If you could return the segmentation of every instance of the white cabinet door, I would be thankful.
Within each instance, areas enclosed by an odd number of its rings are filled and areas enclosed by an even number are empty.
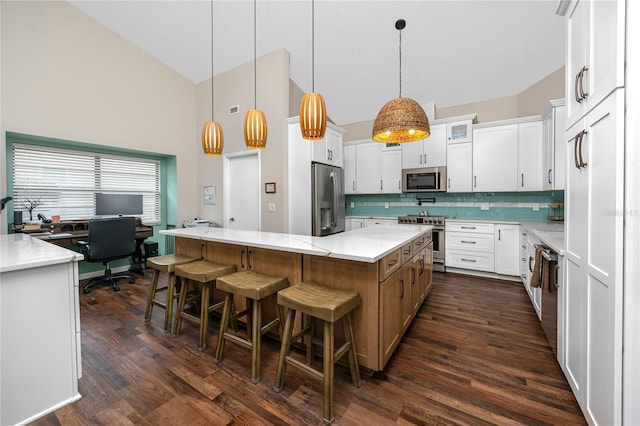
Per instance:
[[[402,170],[402,150],[382,150],[382,193],[402,193],[402,176],[401,178]]]
[[[447,145],[447,192],[472,192],[472,166],[473,162],[472,149],[472,142],[457,144],[451,144]]]
[[[312,157],[312,161],[332,165],[339,167],[343,167],[342,153],[343,149],[343,136],[341,132],[333,128],[328,124],[325,132],[325,136],[322,140],[312,141],[304,141],[313,145]]]
[[[462,121],[447,123],[447,143],[457,143],[472,142],[472,120],[464,120]]]
[[[567,27],[568,43],[567,54],[566,79],[568,126],[572,125],[581,117],[597,105],[615,89],[624,86],[625,30],[625,0],[604,1],[596,0],[579,0],[574,8],[568,12]]]
[[[518,276],[520,263],[519,260],[519,226],[508,224],[496,224],[495,233],[495,272],[499,274]]]
[[[446,124],[431,125],[431,135],[422,141],[425,162],[423,167],[439,167],[446,166],[447,128]],[[403,145],[411,145],[406,143]]]
[[[420,168],[425,167],[425,156],[423,150],[423,140],[409,143],[401,143],[402,157],[402,169],[416,168]]]
[[[356,145],[349,145],[344,147],[344,176],[345,194],[352,194],[357,193],[356,182]]]
[[[549,190],[554,189],[561,190],[565,190],[565,177],[566,167],[565,162],[566,150],[564,138],[565,130],[565,120],[566,108],[563,100],[552,101],[552,105],[547,109],[543,115],[542,172],[542,190]]]
[[[517,139],[518,173],[518,178],[517,187],[518,191],[538,191],[542,190],[542,147],[543,143],[542,121],[518,124]]]
[[[356,184],[357,192],[361,194],[374,193],[382,193],[382,150],[383,144],[374,142],[371,143],[356,145]]]
[[[473,133],[473,191],[482,192],[505,191],[517,191],[517,144],[518,124],[500,126],[475,129]]]

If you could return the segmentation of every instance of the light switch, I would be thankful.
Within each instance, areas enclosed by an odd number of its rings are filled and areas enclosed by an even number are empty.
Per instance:
[[[389,208],[389,203],[387,202],[384,203],[384,208],[387,209]]]
[[[276,211],[276,207],[275,203],[268,203],[268,211],[270,212],[274,212]]]
[[[355,203],[354,202],[350,202],[350,208],[354,208],[355,207]]]
[[[489,210],[489,203],[481,203],[481,210]]]
[[[538,203],[534,203],[532,207],[533,207],[533,211],[539,211],[540,206],[539,205]]]

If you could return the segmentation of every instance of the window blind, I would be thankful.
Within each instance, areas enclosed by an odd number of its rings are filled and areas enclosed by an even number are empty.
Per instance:
[[[29,219],[28,207],[31,202],[37,202],[38,206],[33,210],[34,220],[39,212],[48,217],[52,215],[60,215],[62,220],[86,219],[95,215],[95,193],[128,194],[143,194],[143,208],[142,221],[148,224],[156,224],[161,222],[161,213],[160,162],[152,159],[132,157],[23,144],[13,144],[13,186],[14,210],[22,210]]]

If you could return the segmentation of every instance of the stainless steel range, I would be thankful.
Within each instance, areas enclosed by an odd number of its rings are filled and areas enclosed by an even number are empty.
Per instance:
[[[403,224],[425,224],[433,226],[432,236],[433,240],[433,271],[445,272],[445,222],[446,216],[434,216],[412,215],[404,216],[398,217],[398,223]]]

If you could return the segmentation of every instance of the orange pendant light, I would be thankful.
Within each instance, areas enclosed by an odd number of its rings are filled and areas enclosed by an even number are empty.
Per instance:
[[[263,111],[256,109],[257,99],[257,92],[256,51],[256,0],[254,0],[254,108],[247,111],[244,122],[244,136],[246,147],[250,149],[261,149],[265,148],[268,134],[266,117]]]
[[[224,136],[221,125],[214,121],[214,88],[213,55],[213,48],[214,44],[213,39],[213,0],[211,0],[211,111],[212,119],[204,124],[202,135],[202,145],[203,151],[206,155],[215,156],[219,156],[222,154],[224,143]]]
[[[323,97],[320,93],[315,93],[314,86],[314,2],[312,1],[312,92],[304,94],[300,107],[300,128],[303,139],[310,140],[320,140],[324,138],[327,120],[326,105]]]

